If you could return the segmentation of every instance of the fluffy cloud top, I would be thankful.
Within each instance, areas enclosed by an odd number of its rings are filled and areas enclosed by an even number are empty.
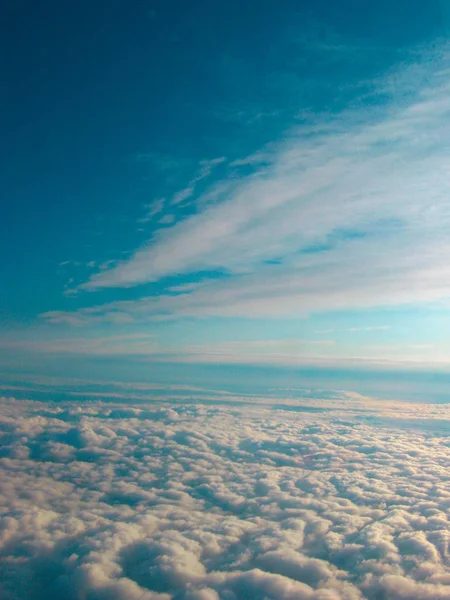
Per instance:
[[[87,403],[81,406],[74,403],[58,404],[5,400],[1,402],[0,571],[0,597],[5,600],[81,600],[206,600],[271,599],[346,600],[377,599],[412,600],[450,598],[449,519],[450,510],[448,408],[377,405],[348,395],[341,401],[322,403],[291,404],[289,411],[255,401],[255,406],[145,405]]]

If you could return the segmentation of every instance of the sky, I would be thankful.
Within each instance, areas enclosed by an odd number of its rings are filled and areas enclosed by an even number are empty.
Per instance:
[[[450,199],[450,7],[439,0],[304,0],[203,0],[80,0],[76,2],[16,0],[2,4],[0,31],[0,598],[9,600],[450,600]]]
[[[129,376],[140,382],[172,364],[179,384],[191,366],[248,367],[344,370],[449,372],[450,348],[450,200],[450,83],[450,12],[444,1],[357,2],[350,0],[211,2],[192,1],[32,2],[18,0],[3,7],[0,38],[2,62],[0,196],[0,355],[3,375],[28,372],[110,379]]]

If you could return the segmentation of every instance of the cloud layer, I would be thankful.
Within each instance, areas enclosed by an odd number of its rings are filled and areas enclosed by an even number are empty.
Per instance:
[[[0,596],[6,600],[39,599],[98,600],[194,599],[201,600],[274,599],[348,600],[389,598],[395,600],[412,600],[450,598],[449,522],[449,412],[447,407],[376,404],[358,396],[345,395],[339,400],[283,404],[284,410],[256,400],[254,406],[146,405],[87,403],[81,406],[73,403],[58,404],[5,400],[1,401]]]

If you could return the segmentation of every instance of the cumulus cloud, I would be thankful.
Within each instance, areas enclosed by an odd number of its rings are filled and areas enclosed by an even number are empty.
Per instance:
[[[315,399],[275,406],[256,399],[252,407],[239,404],[209,406],[182,404],[139,405],[95,402],[53,404],[2,399],[1,403],[0,596],[6,600],[66,598],[70,600],[270,599],[353,600],[388,598],[395,600],[450,598],[449,515],[450,510],[448,426],[450,413],[446,406],[387,404],[349,394],[325,402]],[[315,405],[316,413],[305,409]]]

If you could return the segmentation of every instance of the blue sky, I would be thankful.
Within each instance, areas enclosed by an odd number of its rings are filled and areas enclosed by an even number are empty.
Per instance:
[[[57,3],[10,3],[2,20],[3,80],[1,122],[0,318],[1,330],[0,351],[5,368],[13,370],[56,360],[67,368],[83,356],[104,375],[115,374],[118,362],[145,369],[158,362],[431,370],[448,369],[450,317],[450,199],[449,12],[442,2],[289,2],[168,2]]]

